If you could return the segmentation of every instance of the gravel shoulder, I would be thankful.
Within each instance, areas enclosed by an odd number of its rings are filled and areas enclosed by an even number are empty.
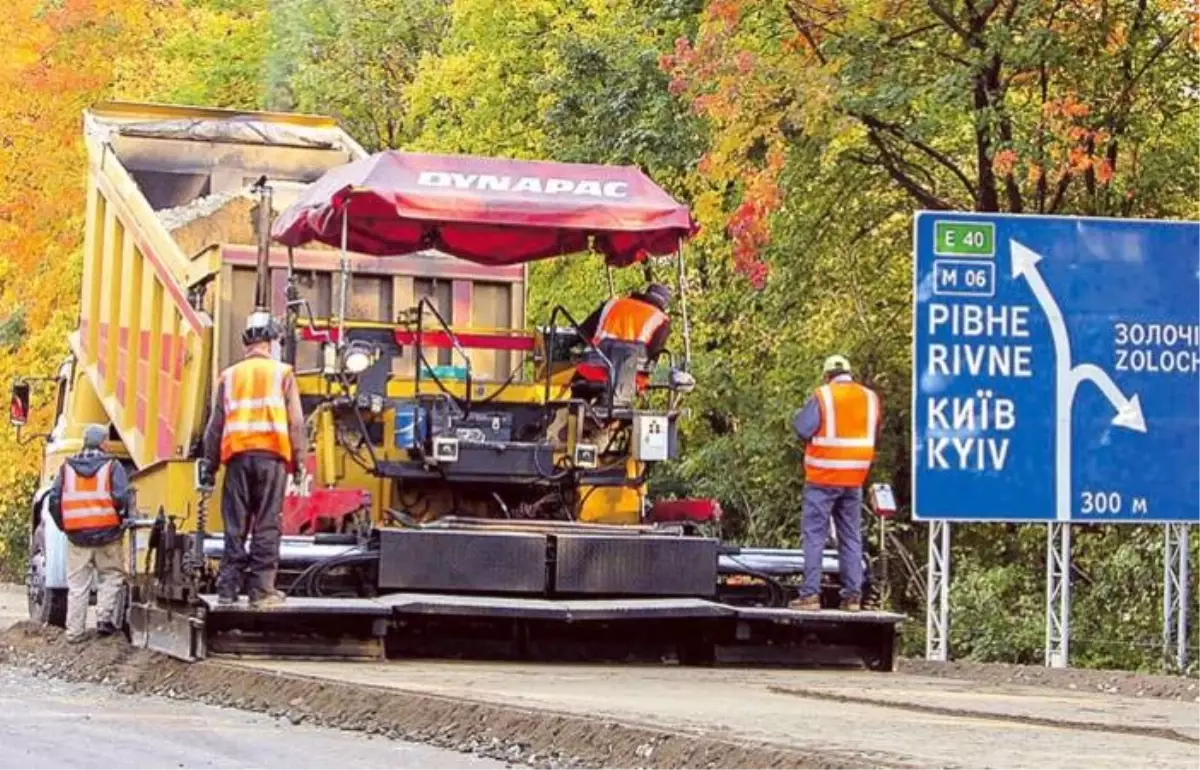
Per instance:
[[[1193,677],[1147,674],[1138,672],[1078,669],[1054,669],[1027,665],[962,661],[939,662],[914,659],[902,659],[899,667],[900,673],[928,677],[936,677],[970,681],[988,685],[1020,685],[1053,688],[1083,692],[1093,692],[1123,697],[1152,698],[1195,702],[1200,694],[1200,680]]]

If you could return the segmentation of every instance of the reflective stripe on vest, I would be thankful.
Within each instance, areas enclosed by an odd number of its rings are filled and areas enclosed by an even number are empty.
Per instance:
[[[875,439],[879,412],[877,395],[869,389],[852,381],[836,381],[818,388],[816,393],[820,414],[820,423],[817,433],[808,441],[804,460],[806,481],[814,484],[839,487],[860,487],[865,483],[875,452]]]
[[[655,334],[668,320],[666,314],[651,304],[628,297],[610,299],[602,310],[593,344],[610,339],[648,345]]]
[[[93,477],[79,475],[69,463],[63,465],[63,484],[61,502],[61,509],[64,532],[76,532],[109,529],[120,525],[120,517],[112,497],[111,469],[112,461],[104,465]]]
[[[222,375],[225,417],[221,446],[221,461],[227,462],[236,455],[252,451],[272,453],[289,462],[293,459],[283,385],[285,376],[290,372],[290,366],[267,358],[253,357],[244,360],[227,369]]]

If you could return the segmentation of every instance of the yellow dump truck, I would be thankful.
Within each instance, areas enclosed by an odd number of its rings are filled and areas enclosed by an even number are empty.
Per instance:
[[[132,642],[190,660],[221,652],[315,655],[482,654],[661,657],[665,651],[687,661],[804,657],[813,640],[850,649],[876,668],[891,668],[898,615],[795,612],[785,608],[801,558],[796,552],[732,547],[711,536],[720,509],[710,501],[647,501],[647,472],[678,454],[676,426],[691,380],[682,244],[693,228],[688,212],[636,169],[387,152],[370,156],[328,117],[105,103],[84,113],[88,191],[79,325],[57,380],[57,411],[46,447],[41,490],[31,506],[30,609],[35,618],[61,623],[65,581],[64,539],[45,510],[45,492],[63,458],[78,450],[87,424],[109,425],[109,450],[127,464],[136,493],[137,520],[128,539],[132,577],[123,612]],[[279,355],[297,370],[312,458],[301,483],[287,488],[280,579],[288,604],[270,612],[218,605],[211,591],[220,554],[219,490],[210,496],[195,484],[199,445],[218,373],[239,358],[245,318],[263,309],[280,319],[286,332]],[[680,351],[619,361],[563,304],[529,330],[526,323],[526,267],[532,260],[592,251],[612,265],[664,265],[677,278]],[[14,414],[28,412],[29,383],[14,387]]]

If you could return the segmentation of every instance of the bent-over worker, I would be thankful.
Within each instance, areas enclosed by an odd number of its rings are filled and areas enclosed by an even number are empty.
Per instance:
[[[49,511],[55,522],[67,536],[68,602],[66,624],[67,640],[73,643],[86,639],[85,625],[93,575],[97,585],[97,630],[102,637],[117,632],[114,615],[118,595],[126,576],[122,545],[125,521],[129,518],[132,500],[126,473],[119,460],[103,452],[102,445],[109,432],[103,425],[91,425],[85,428],[82,451],[66,460],[59,470],[49,494]]]
[[[292,368],[271,357],[271,344],[280,337],[279,328],[267,312],[257,311],[249,315],[243,337],[245,358],[222,372],[216,390],[213,409],[204,437],[207,483],[211,485],[218,465],[225,465],[221,507],[224,535],[224,546],[217,582],[219,604],[235,604],[243,587],[243,578],[249,573],[246,587],[251,607],[266,607],[284,603],[284,595],[274,587],[279,560],[281,514],[289,471],[300,477],[304,464],[306,450],[299,393]],[[246,548],[246,536],[252,536],[248,554]]]
[[[796,609],[816,610],[821,608],[820,598],[823,552],[832,517],[836,531],[839,561],[841,609],[853,611],[860,610],[863,575],[863,559],[861,526],[862,490],[873,460],[882,416],[879,398],[875,392],[853,380],[848,360],[842,355],[833,355],[825,360],[823,368],[824,383],[793,416],[793,427],[799,437],[806,441],[802,533],[804,556],[804,580],[797,599],[790,605]]]
[[[612,363],[615,377],[614,399],[619,402],[629,401],[634,390],[645,386],[649,378],[638,370],[640,366],[657,358],[666,346],[670,331],[670,321],[667,311],[671,297],[670,289],[663,284],[651,283],[644,292],[631,294],[627,297],[614,297],[601,304],[580,324],[580,331]]]

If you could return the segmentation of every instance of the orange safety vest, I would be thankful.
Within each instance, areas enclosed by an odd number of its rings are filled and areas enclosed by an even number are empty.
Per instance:
[[[817,388],[816,395],[820,413],[820,424],[817,432],[807,443],[804,462],[806,482],[826,486],[854,488],[864,485],[875,454],[875,439],[879,413],[878,396],[871,389],[851,381],[836,381]]]
[[[222,376],[225,417],[221,445],[221,461],[226,464],[233,456],[252,451],[274,453],[287,462],[293,459],[284,389],[284,378],[292,371],[290,366],[268,358],[252,356],[226,369]]]
[[[64,531],[68,533],[116,528],[121,522],[112,494],[111,471],[113,462],[108,462],[93,477],[79,475],[69,463],[63,465],[63,483],[61,501],[61,511]]]
[[[656,307],[648,303],[628,297],[610,299],[602,310],[593,344],[597,345],[601,342],[609,339],[648,345],[656,332],[668,321],[667,315]]]

